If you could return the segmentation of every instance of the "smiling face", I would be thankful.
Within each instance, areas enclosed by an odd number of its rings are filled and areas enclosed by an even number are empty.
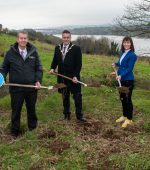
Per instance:
[[[123,52],[126,50],[130,50],[134,52],[135,51],[133,42],[131,37],[127,36],[125,36],[122,41],[121,47],[120,51]]]
[[[17,41],[19,46],[20,47],[18,48],[25,49],[28,42],[28,34],[23,33],[19,33],[17,37]]]
[[[123,44],[123,46],[125,50],[129,50],[131,47],[131,43],[128,39],[128,41],[124,41]]]
[[[71,41],[71,34],[69,33],[64,33],[63,32],[62,37],[63,44],[68,45]]]

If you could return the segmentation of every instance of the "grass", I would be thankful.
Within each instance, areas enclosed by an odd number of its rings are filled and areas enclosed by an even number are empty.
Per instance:
[[[150,99],[149,101],[150,92],[147,86],[139,86],[138,84],[146,80],[150,81],[149,74],[150,74],[149,63],[145,61],[138,61],[135,67],[136,87],[133,92],[134,114],[134,125],[123,130],[120,125],[115,123],[115,119],[121,115],[121,106],[117,90],[112,83],[113,82],[109,76],[109,73],[112,72],[111,65],[112,62],[118,59],[114,57],[89,55],[83,54],[83,68],[81,74],[83,80],[92,86],[86,88],[82,88],[83,100],[83,111],[90,123],[84,125],[76,123],[73,100],[71,98],[71,106],[72,118],[69,123],[60,120],[63,111],[61,96],[55,91],[40,90],[39,92],[37,104],[38,126],[36,130],[31,132],[27,130],[26,115],[26,110],[24,105],[22,112],[21,125],[21,129],[25,132],[23,136],[15,140],[8,133],[9,130],[10,116],[11,111],[10,106],[10,98],[8,93],[6,93],[7,89],[5,89],[5,92],[0,98],[0,169],[5,170],[27,170],[50,170],[98,170],[123,170],[150,170],[150,163],[149,159],[150,155]],[[44,72],[43,85],[48,85],[56,83],[56,77],[47,75],[53,55],[54,47],[37,41],[32,42],[38,49],[44,68]],[[15,37],[7,35],[0,35],[0,45],[1,43],[0,53],[6,51],[10,45],[15,41]],[[0,94],[4,92],[4,88],[0,89]],[[0,63],[4,60],[0,57]]]

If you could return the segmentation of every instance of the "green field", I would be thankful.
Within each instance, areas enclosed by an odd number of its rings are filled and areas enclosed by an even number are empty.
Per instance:
[[[63,117],[62,110],[63,110],[61,96],[55,91],[40,90],[39,92],[37,105],[38,127],[35,131],[29,132],[27,128],[26,119],[26,110],[24,105],[22,112],[21,128],[24,133],[23,135],[15,140],[9,135],[10,113],[11,115],[10,100],[7,88],[0,88],[0,169],[5,170],[89,170],[150,170],[150,63],[145,60],[138,60],[135,67],[136,86],[133,92],[134,114],[133,125],[124,129],[120,125],[115,123],[115,121],[121,114],[121,105],[117,89],[115,87],[115,80],[110,77],[110,73],[112,72],[111,63],[117,60],[117,58],[108,56],[101,56],[89,55],[83,54],[83,66],[81,74],[82,80],[90,86],[82,88],[83,100],[83,112],[89,123],[85,124],[81,124],[77,123],[75,117],[73,100],[71,100],[71,121],[65,122],[60,119]],[[48,72],[53,55],[54,47],[53,46],[35,41],[33,43],[38,49],[44,69],[43,85],[52,85],[56,83],[56,77],[48,75]],[[15,37],[7,35],[0,35],[0,55],[2,55],[4,51],[7,51],[10,45],[14,43]],[[4,57],[0,57],[0,65],[2,62]]]

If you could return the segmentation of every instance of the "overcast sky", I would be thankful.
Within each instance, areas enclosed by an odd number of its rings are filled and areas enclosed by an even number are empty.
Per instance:
[[[4,26],[12,29],[35,28],[44,28],[60,26],[67,25],[94,25],[111,24],[116,17],[123,14],[126,6],[127,5],[131,4],[132,0],[22,0],[24,1],[18,0],[0,0],[0,23]],[[137,2],[140,0],[133,0]]]

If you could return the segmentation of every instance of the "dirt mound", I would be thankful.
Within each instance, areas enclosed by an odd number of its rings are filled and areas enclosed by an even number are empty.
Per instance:
[[[89,153],[87,154],[89,155],[87,159],[87,169],[90,170],[96,170],[100,169],[97,167],[101,167],[101,169],[106,170],[110,169],[110,167],[115,170],[119,169],[117,165],[112,161],[109,158],[110,155],[119,153],[121,152],[120,145],[119,146],[120,141],[118,140],[112,142],[106,141],[108,140],[101,139],[99,144],[95,145],[93,148],[93,152],[95,153],[94,155]]]
[[[9,135],[0,134],[0,144],[8,143],[13,140],[13,139],[14,138]]]
[[[0,144],[6,144],[11,142],[14,138],[10,135],[10,131],[5,127],[0,126]]]
[[[79,133],[77,140],[82,140],[86,141],[86,145],[84,144],[78,147],[88,155],[86,159],[87,161],[87,169],[90,170],[95,170],[100,169],[97,167],[101,167],[101,169],[106,170],[110,169],[114,170],[118,170],[122,167],[115,162],[114,162],[110,159],[110,155],[123,154],[127,154],[130,152],[134,153],[141,152],[142,148],[141,144],[136,141],[136,136],[143,131],[143,127],[144,123],[143,121],[136,122],[132,125],[127,127],[128,128],[123,128],[122,129],[121,124],[116,124],[113,126],[107,123],[113,120],[94,120],[90,119],[87,124],[76,125],[76,129]]]
[[[87,163],[87,170],[109,170],[107,169],[116,170],[120,170],[120,169],[119,165],[115,164],[110,160],[107,159],[103,161],[103,163],[98,166],[98,164],[97,166],[95,162],[95,164],[89,163]],[[102,168],[99,168],[100,167]]]
[[[119,127],[122,125],[118,124],[116,124],[113,127],[108,125],[108,120],[98,120],[86,119],[89,121],[86,123],[81,124],[79,125],[75,125],[75,129],[80,132],[81,136],[89,136],[98,135],[106,139],[111,140],[116,139],[120,139],[126,137],[127,137],[131,134],[135,133],[141,133],[139,132],[143,131],[144,123],[143,121],[136,122],[129,126],[128,126],[125,128]]]
[[[76,128],[77,131],[81,132],[82,137],[83,136],[88,135],[95,135],[100,133],[105,123],[105,122],[101,120],[102,121],[94,120],[89,120],[87,121],[89,122],[78,125],[78,123],[75,128]]]
[[[96,80],[91,80],[93,81],[88,81],[88,87],[101,87],[101,83],[100,82]]]
[[[143,131],[144,125],[144,121],[140,121],[136,122],[133,122],[133,124],[129,126],[125,127],[127,128],[122,129],[128,133],[133,133],[131,134],[135,133],[139,133]]]
[[[94,165],[91,164],[87,164],[87,170],[99,170],[99,168]]]
[[[123,137],[127,137],[128,135],[128,133],[114,128],[107,128],[105,129],[104,129],[102,133],[102,137],[108,140],[121,139]]]
[[[45,164],[56,164],[57,163],[59,159],[56,157],[48,157],[50,158],[46,158],[40,159],[36,162],[30,166],[29,170],[40,170],[44,168],[45,170],[44,166],[45,168]]]
[[[38,137],[38,139],[49,138],[55,138],[57,135],[56,131],[49,129],[47,130],[42,132]]]
[[[70,148],[70,144],[68,142],[60,141],[54,141],[54,142],[50,144],[50,150],[53,152],[57,153],[61,153],[65,150],[69,148]]]

